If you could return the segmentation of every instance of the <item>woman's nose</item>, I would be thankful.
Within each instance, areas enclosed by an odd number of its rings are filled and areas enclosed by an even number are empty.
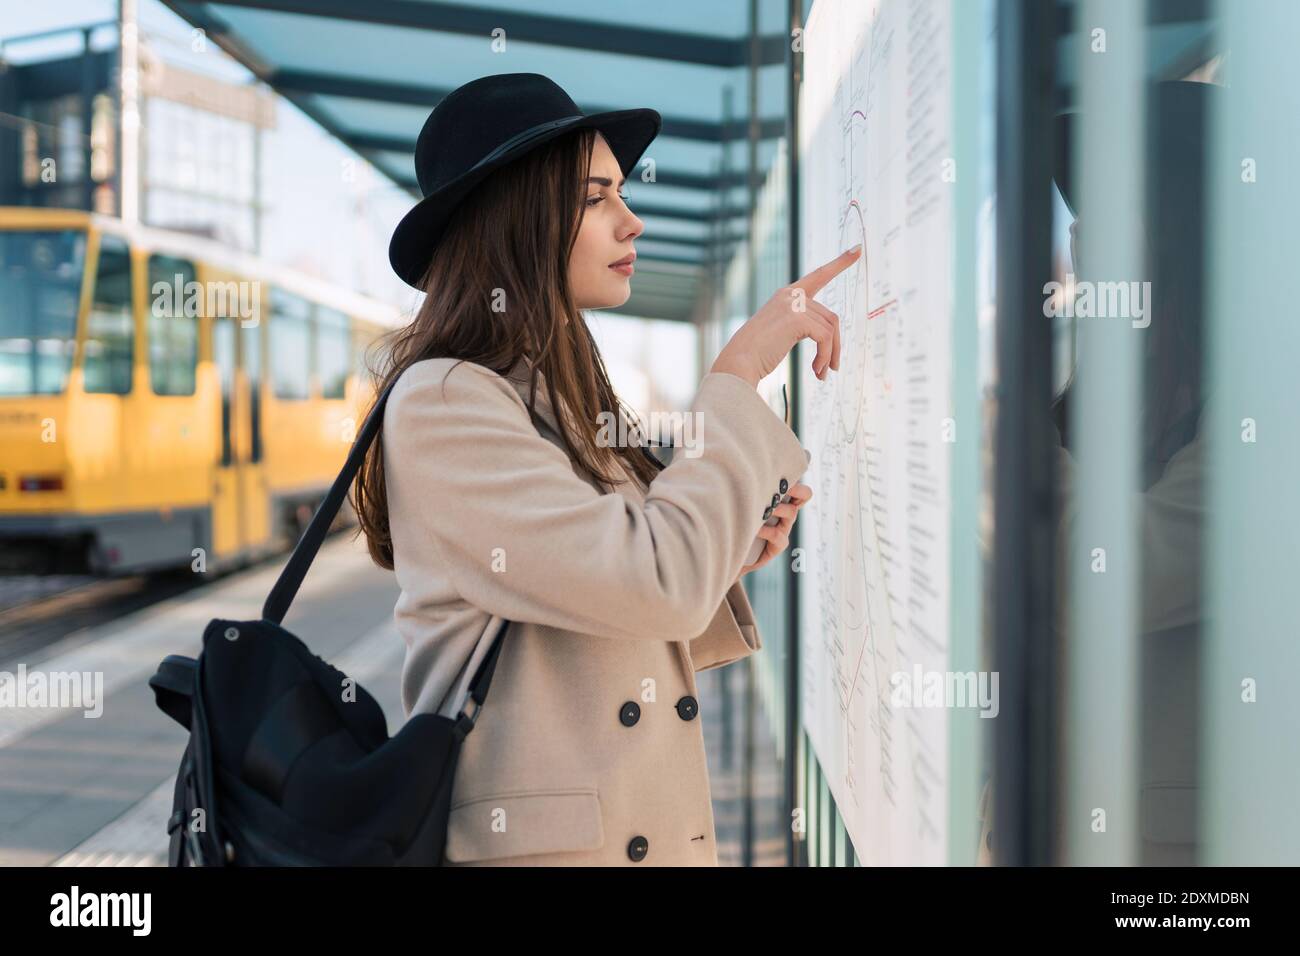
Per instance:
[[[629,220],[628,231],[624,238],[629,239],[639,237],[644,229],[644,223],[633,213],[628,211]]]

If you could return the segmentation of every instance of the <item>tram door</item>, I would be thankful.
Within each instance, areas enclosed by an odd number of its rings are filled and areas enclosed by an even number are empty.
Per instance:
[[[260,283],[250,283],[256,306],[250,317],[242,317],[237,324],[241,350],[240,394],[242,402],[238,416],[238,432],[240,436],[240,485],[244,539],[246,544],[259,551],[269,546],[271,529],[269,500],[264,460],[262,419],[265,358],[265,317],[267,313]]]
[[[217,470],[218,502],[214,507],[214,520],[219,520],[226,533],[218,539],[231,544],[229,548],[257,555],[269,544],[270,520],[263,457],[262,404],[264,355],[263,306],[260,283],[243,281],[234,276],[220,276],[226,283],[225,305],[213,319],[214,353],[221,383],[219,460]],[[218,546],[219,556],[229,549]]]
[[[243,521],[237,417],[242,404],[238,386],[239,353],[237,329],[238,318],[227,315],[215,315],[213,319],[213,356],[220,384],[217,454],[212,511],[213,523],[213,544],[217,559],[227,558],[243,550],[246,544]]]

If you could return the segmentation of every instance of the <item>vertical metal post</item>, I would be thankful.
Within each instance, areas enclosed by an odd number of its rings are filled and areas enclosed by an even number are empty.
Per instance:
[[[1003,690],[994,748],[996,773],[993,852],[998,865],[1049,863],[1055,781],[1054,752],[1055,649],[1051,638],[1054,580],[1054,476],[1048,412],[1052,393],[1052,328],[1042,315],[1042,288],[1051,277],[1051,116],[1056,6],[1037,0],[1001,0],[998,8],[997,225],[997,354],[999,386],[995,447],[994,616],[995,663]]]
[[[264,224],[263,202],[262,161],[263,139],[264,132],[260,119],[260,109],[258,109],[258,118],[252,125],[252,178],[253,192],[252,215],[252,254],[261,255],[263,246],[262,235]]]
[[[747,248],[746,316],[752,316],[757,309],[757,268],[756,227],[758,162],[757,151],[759,132],[758,64],[760,52],[759,43],[759,0],[749,0],[749,51],[747,77],[748,94],[747,167]],[[745,867],[753,866],[754,826],[754,766],[756,694],[756,659],[751,655],[745,662],[744,718],[742,771],[743,811],[742,860]],[[723,238],[729,237],[729,230]]]
[[[119,205],[121,218],[129,224],[139,221],[140,187],[139,142],[140,117],[139,106],[139,66],[137,0],[119,0],[119,56],[118,95],[120,134],[118,174],[120,178]]]
[[[711,262],[715,293],[714,320],[710,329],[709,359],[716,355],[718,343],[725,332],[728,319],[728,308],[726,284],[726,262],[721,253],[723,237],[730,229],[728,183],[730,171],[730,161],[727,141],[724,137],[719,176],[719,209],[714,221],[715,228]],[[720,668],[718,678],[722,731],[722,748],[721,765],[730,771],[734,765],[734,745],[733,702],[730,685],[734,668]],[[730,124],[733,113],[733,89],[729,84],[724,86],[722,93],[722,124],[724,129]]]
[[[799,697],[800,603],[798,580],[792,572],[786,576],[787,633],[785,669],[784,760],[786,860],[788,866],[803,866],[801,848],[807,844],[797,840],[791,824],[799,799],[797,779],[800,727]],[[787,0],[786,75],[786,117],[785,132],[787,148],[788,255],[787,282],[799,278],[801,227],[799,145],[799,96],[802,77],[802,40],[799,51],[795,50],[794,37],[803,27],[803,0]],[[800,389],[799,366],[792,349],[788,362],[790,427],[798,436],[801,424],[799,415]],[[797,521],[790,537],[790,553],[794,554],[800,546],[800,529]]]
[[[97,79],[94,59],[91,48],[92,28],[85,28],[81,30],[83,43],[80,67],[80,76],[81,84],[80,93],[81,129],[82,138],[81,147],[83,169],[82,184],[82,206],[89,211],[94,211],[93,150],[92,145],[94,98],[96,93]]]

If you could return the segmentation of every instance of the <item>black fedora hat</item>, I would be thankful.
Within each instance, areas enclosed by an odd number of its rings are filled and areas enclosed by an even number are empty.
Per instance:
[[[423,198],[400,221],[390,241],[389,260],[396,274],[416,289],[454,208],[479,183],[493,171],[542,144],[577,128],[594,128],[602,132],[626,177],[660,130],[663,119],[655,109],[641,108],[584,115],[565,91],[546,76],[535,73],[510,73],[484,76],[460,86],[443,98],[428,116],[417,139],[414,159],[416,174]]]

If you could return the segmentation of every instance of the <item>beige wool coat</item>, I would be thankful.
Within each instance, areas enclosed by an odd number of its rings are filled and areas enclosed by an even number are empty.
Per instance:
[[[528,416],[525,363],[504,377],[480,365],[443,358],[418,361],[403,373],[389,395],[382,435],[396,578],[402,590],[394,614],[407,651],[400,682],[405,714],[458,712],[470,678],[502,619],[511,620],[487,700],[462,748],[454,782],[445,865],[717,866],[718,860],[695,672],[739,661],[762,646],[739,573],[772,498],[804,475],[810,458],[788,426],[744,379],[723,372],[705,375],[693,403],[699,455],[680,449],[646,489],[633,479],[611,488],[596,483],[569,458],[558,436],[555,412],[540,386],[536,395],[537,425]]]

